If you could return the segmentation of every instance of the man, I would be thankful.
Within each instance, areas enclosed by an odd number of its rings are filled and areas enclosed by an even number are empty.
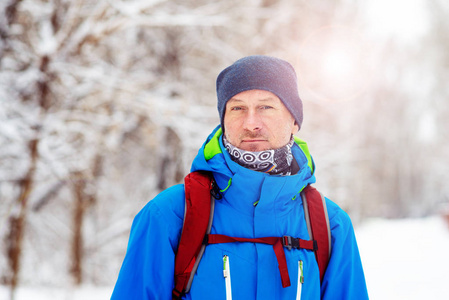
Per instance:
[[[305,186],[315,182],[314,165],[305,144],[293,136],[301,127],[303,116],[302,102],[298,94],[296,73],[289,63],[277,58],[265,56],[249,56],[239,60],[221,72],[217,79],[218,110],[221,123],[207,139],[192,164],[192,171],[203,170],[211,172],[221,192],[221,199],[215,201],[215,210],[211,233],[243,238],[278,237],[285,235],[309,239],[302,203],[298,195]],[[285,253],[291,286],[283,287],[277,259],[272,246],[260,243],[228,243],[207,245],[189,290],[184,299],[368,299],[363,271],[352,225],[348,215],[332,202],[326,199],[332,238],[332,252],[322,284],[314,252],[303,249],[285,249]],[[174,261],[183,224],[185,197],[183,185],[177,185],[164,191],[146,205],[136,217],[133,223],[126,255],[111,299],[171,299],[174,282]]]

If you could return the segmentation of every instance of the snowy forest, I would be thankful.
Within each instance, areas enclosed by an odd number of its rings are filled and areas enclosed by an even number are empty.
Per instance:
[[[257,54],[277,56],[291,62],[298,74],[300,95],[304,104],[304,122],[298,136],[307,141],[316,165],[317,188],[348,212],[356,226],[369,218],[416,218],[444,214],[449,204],[449,85],[449,3],[444,0],[416,1],[332,0],[327,1],[283,0],[2,0],[0,4],[0,284],[14,290],[21,285],[58,286],[113,286],[125,253],[131,222],[136,213],[160,191],[183,180],[195,155],[208,135],[219,123],[216,105],[215,80],[221,70],[243,56]]]

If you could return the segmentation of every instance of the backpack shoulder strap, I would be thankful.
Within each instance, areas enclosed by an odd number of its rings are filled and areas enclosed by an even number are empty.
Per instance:
[[[317,250],[315,254],[320,273],[320,281],[322,282],[331,254],[331,234],[325,198],[321,193],[312,186],[308,185],[304,189],[301,194],[304,207],[306,221],[309,233],[310,239],[315,240],[318,246]]]
[[[175,283],[173,293],[173,299],[180,299],[183,294],[189,291],[193,276],[204,251],[203,239],[206,234],[210,233],[210,229],[212,222],[214,203],[214,199],[211,195],[211,191],[213,180],[212,174],[208,172],[201,172],[197,171],[189,174],[184,178],[185,190],[185,211],[182,231],[175,259]]]

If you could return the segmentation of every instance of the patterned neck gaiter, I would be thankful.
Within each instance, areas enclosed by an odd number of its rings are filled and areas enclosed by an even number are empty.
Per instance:
[[[223,134],[223,143],[230,155],[232,160],[242,166],[255,171],[264,172],[273,175],[281,175],[285,176],[293,174],[292,173],[291,167],[293,159],[292,151],[291,149],[294,143],[293,135],[287,145],[277,149],[254,152],[243,150],[231,145]]]

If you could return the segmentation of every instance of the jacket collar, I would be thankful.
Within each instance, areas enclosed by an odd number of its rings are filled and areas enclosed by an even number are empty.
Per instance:
[[[294,156],[300,168],[299,172],[295,175],[285,176],[272,175],[247,169],[232,160],[229,154],[222,143],[222,131],[219,125],[210,135],[194,160],[191,171],[203,170],[212,172],[225,201],[232,199],[229,204],[239,210],[252,213],[256,202],[258,209],[266,209],[269,211],[274,209],[278,212],[288,210],[289,205],[289,201],[295,201],[299,196],[300,191],[307,185],[315,182],[313,161],[305,142],[295,137],[295,144],[292,150]]]

